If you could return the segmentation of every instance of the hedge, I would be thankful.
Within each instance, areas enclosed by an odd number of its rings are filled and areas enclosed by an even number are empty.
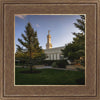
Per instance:
[[[67,66],[68,64],[66,60],[45,60],[41,61],[37,60],[34,60],[32,64],[35,65],[39,65],[52,66],[53,63],[55,62],[56,63],[58,68],[65,68],[66,64]],[[19,65],[27,65],[29,64],[25,61],[21,61],[21,59],[17,64],[17,62],[14,64]]]

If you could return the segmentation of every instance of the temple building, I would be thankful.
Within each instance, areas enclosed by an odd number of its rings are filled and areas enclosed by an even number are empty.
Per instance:
[[[50,31],[48,31],[47,40],[46,49],[44,49],[44,51],[47,56],[46,60],[59,60],[63,59],[62,51],[60,50],[64,49],[64,46],[60,47],[58,47],[52,48],[51,38]]]

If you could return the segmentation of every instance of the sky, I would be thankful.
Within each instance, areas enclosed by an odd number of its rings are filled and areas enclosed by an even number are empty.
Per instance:
[[[79,29],[75,27],[73,23],[78,22],[75,20],[80,18],[80,16],[78,15],[15,15],[15,52],[16,50],[16,44],[20,45],[19,41],[18,43],[18,38],[21,38],[22,39],[21,35],[22,33],[26,34],[24,33],[25,29],[25,27],[29,21],[36,32],[37,30],[37,34],[38,40],[43,49],[46,49],[46,45],[47,41],[48,30],[50,30],[51,40],[51,41],[53,48],[57,47],[64,46],[69,43],[72,42],[74,35],[71,33],[76,32],[80,32],[80,30]]]

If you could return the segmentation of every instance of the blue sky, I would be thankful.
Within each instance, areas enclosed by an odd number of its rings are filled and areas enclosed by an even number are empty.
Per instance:
[[[36,32],[37,30],[37,34],[40,45],[44,49],[46,48],[47,38],[48,30],[50,30],[51,40],[52,46],[54,47],[65,46],[65,44],[67,44],[71,42],[72,42],[73,38],[74,37],[72,33],[75,32],[80,32],[80,30],[75,27],[73,23],[75,23],[77,18],[78,19],[81,17],[78,15],[16,15],[15,18],[15,52],[16,50],[16,44],[19,44],[20,45],[19,41],[18,43],[18,38],[21,38],[21,33],[24,33],[25,27],[29,21]]]

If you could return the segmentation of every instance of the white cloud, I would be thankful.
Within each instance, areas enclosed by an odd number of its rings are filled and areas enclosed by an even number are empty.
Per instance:
[[[16,17],[21,18],[19,19],[24,19],[26,15],[16,15]]]
[[[41,26],[38,24],[36,24],[37,29],[39,27]]]

